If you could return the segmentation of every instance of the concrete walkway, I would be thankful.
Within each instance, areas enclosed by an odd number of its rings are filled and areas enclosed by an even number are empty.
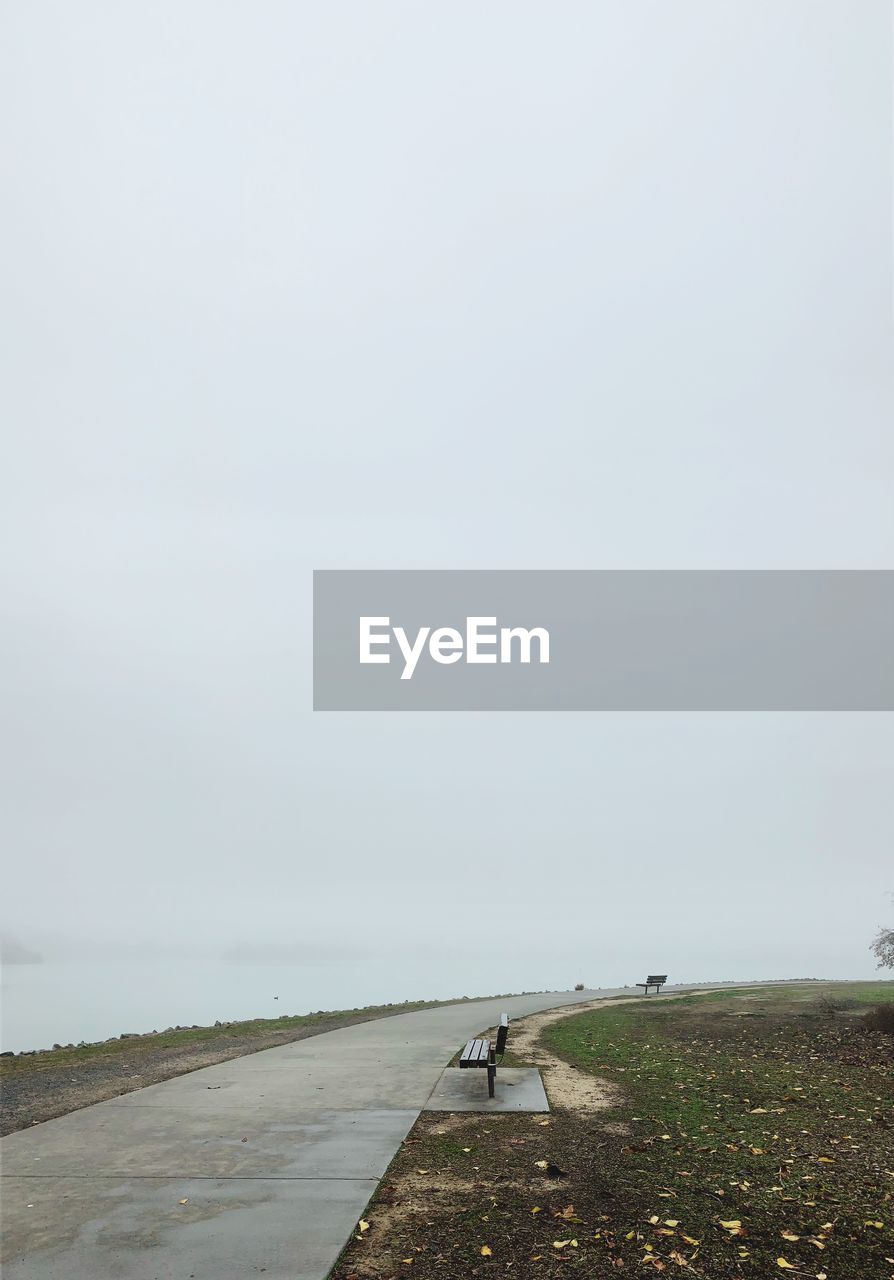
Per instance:
[[[81,1110],[1,1140],[4,1280],[226,1280],[264,1275],[264,1280],[324,1280],[398,1148],[431,1094],[447,1061],[466,1039],[492,1025],[505,1008],[512,1018],[549,1008],[628,992],[606,990],[556,993],[459,1004],[364,1023],[218,1064]]]

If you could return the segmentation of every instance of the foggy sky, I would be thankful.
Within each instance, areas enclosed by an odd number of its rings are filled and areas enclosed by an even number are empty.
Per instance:
[[[74,953],[130,944],[163,955],[271,941],[324,957],[382,951],[411,966],[414,947],[449,958],[493,925],[501,975],[519,972],[518,986],[634,981],[656,966],[680,977],[870,976],[869,938],[894,912],[894,728],[891,715],[315,715],[310,711],[312,568],[892,568],[891,13],[882,0],[703,0],[423,5],[408,3],[32,3],[6,6],[0,48],[2,147],[0,672],[4,871],[1,924],[27,944]]]

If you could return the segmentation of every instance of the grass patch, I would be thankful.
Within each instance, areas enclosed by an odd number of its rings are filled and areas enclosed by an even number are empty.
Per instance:
[[[874,983],[742,989],[667,1001],[642,998],[567,1017],[546,1028],[541,1042],[567,1061],[616,1085],[617,1106],[586,1116],[557,1108],[549,1115],[422,1115],[365,1215],[370,1227],[354,1239],[333,1274],[334,1280],[363,1280],[407,1274],[423,1278],[488,1275],[608,1277],[620,1274],[687,1273],[714,1280],[795,1274],[839,1280],[894,1277],[894,1038],[868,1025],[861,1014],[894,996],[894,984]]]

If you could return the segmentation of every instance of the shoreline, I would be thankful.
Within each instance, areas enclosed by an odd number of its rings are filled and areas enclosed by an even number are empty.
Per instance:
[[[0,1135],[6,1135],[141,1088],[221,1062],[355,1024],[448,1005],[477,1002],[501,996],[462,997],[438,1001],[412,1001],[267,1019],[219,1022],[209,1026],[172,1027],[160,1032],[128,1033],[102,1041],[37,1050],[25,1050],[0,1056],[0,1086],[3,1100]]]

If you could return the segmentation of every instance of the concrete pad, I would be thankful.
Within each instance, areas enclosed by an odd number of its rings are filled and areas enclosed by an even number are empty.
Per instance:
[[[495,1097],[491,1099],[487,1091],[487,1074],[485,1070],[448,1068],[442,1074],[424,1110],[448,1112],[544,1112],[550,1110],[539,1071],[533,1068],[498,1068],[495,1086]]]
[[[290,1122],[254,1109],[248,1114],[227,1110],[212,1114],[177,1108],[118,1106],[111,1102],[87,1108],[43,1125],[47,1143],[35,1149],[32,1129],[8,1136],[3,1148],[3,1175],[80,1177],[101,1175],[106,1177],[259,1178],[379,1178],[416,1118],[416,1110],[352,1110],[319,1113],[309,1117],[294,1113]]]
[[[318,1280],[327,1274],[377,1186],[377,1180],[208,1179],[24,1178],[6,1176],[3,1180],[3,1280],[173,1280],[225,1280],[263,1275],[263,1280]]]

